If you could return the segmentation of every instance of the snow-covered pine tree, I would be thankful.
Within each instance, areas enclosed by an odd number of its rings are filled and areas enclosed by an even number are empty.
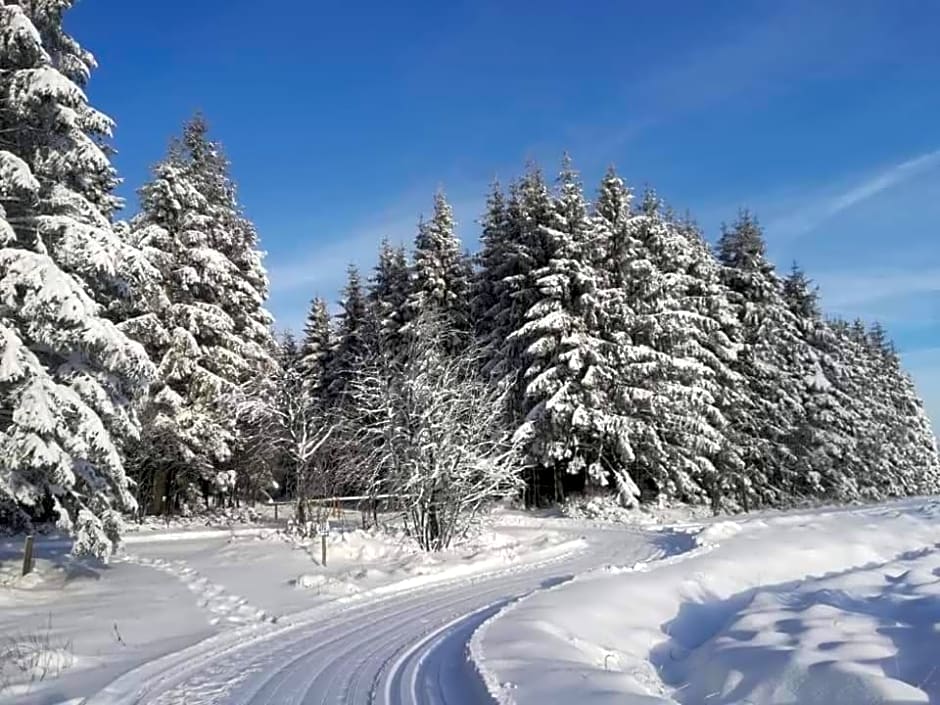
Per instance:
[[[860,495],[867,500],[876,500],[893,493],[893,489],[900,485],[901,462],[890,432],[898,417],[892,407],[888,385],[893,383],[880,342],[874,345],[865,322],[857,319],[850,323],[834,323],[833,328],[839,337],[839,359],[845,374],[844,387],[855,404],[858,423],[855,435],[858,458],[856,477]]]
[[[722,493],[718,464],[728,466],[734,460],[725,443],[724,392],[731,376],[726,362],[735,355],[733,343],[728,339],[724,292],[717,280],[717,266],[689,224],[677,223],[652,192],[647,192],[635,212],[627,213],[629,195],[613,171],[603,181],[595,220],[608,246],[607,287],[603,296],[605,336],[614,341],[612,362],[617,382],[615,404],[629,420],[629,439],[634,459],[629,472],[647,496],[698,502],[710,499],[714,505]]]
[[[501,297],[502,282],[509,244],[509,227],[507,206],[505,196],[499,183],[494,181],[487,199],[486,211],[479,221],[481,228],[481,248],[476,257],[476,267],[472,281],[471,310],[477,340],[484,351],[498,346],[510,331],[502,332],[499,318],[502,310]]]
[[[175,140],[166,159],[155,167],[152,180],[140,190],[141,211],[133,222],[132,241],[140,246],[162,276],[167,302],[157,313],[166,335],[143,341],[159,368],[160,378],[148,411],[142,442],[134,451],[134,466],[143,490],[149,491],[151,511],[170,511],[191,483],[198,482],[206,498],[211,491],[219,468],[239,470],[250,464],[239,450],[237,425],[229,407],[248,381],[268,377],[276,367],[270,314],[264,308],[268,285],[254,227],[244,216],[220,145],[208,139],[206,123],[199,115],[184,127],[182,139]]]
[[[385,239],[380,247],[378,263],[368,286],[368,299],[379,328],[379,343],[382,349],[394,359],[399,359],[404,352],[405,336],[402,330],[407,320],[409,305],[408,301],[411,288],[410,271],[404,247],[394,247]]]
[[[442,325],[454,339],[447,342],[450,349],[456,349],[467,343],[466,337],[471,331],[470,300],[471,267],[469,258],[464,251],[455,231],[456,225],[451,207],[443,192],[439,191],[435,196],[433,214],[429,221],[420,220],[414,245],[412,282],[406,306],[409,321],[417,319],[423,315],[442,317]]]
[[[554,208],[550,191],[538,166],[531,165],[525,175],[510,187],[510,197],[507,204],[507,227],[504,266],[494,279],[498,283],[497,294],[499,302],[496,322],[499,335],[494,337],[497,348],[490,353],[498,362],[496,369],[510,381],[508,388],[514,390],[513,409],[517,422],[523,414],[522,410],[525,382],[522,376],[525,366],[523,341],[510,338],[511,334],[526,324],[528,312],[541,296],[532,272],[547,263],[548,257],[543,241],[542,230],[554,223]]]
[[[893,496],[934,495],[940,491],[940,458],[938,454],[937,441],[923,402],[910,375],[903,369],[899,355],[893,346],[885,348],[885,366],[890,373],[881,379],[885,381],[896,415],[890,438],[896,444],[899,466],[903,470],[898,487],[888,494]]]
[[[506,208],[506,221],[502,264],[493,258],[493,270],[487,276],[493,287],[492,329],[484,345],[485,372],[505,391],[507,422],[514,429],[524,423],[527,413],[526,389],[528,382],[524,374],[528,364],[525,340],[511,335],[528,323],[528,313],[541,297],[533,272],[548,263],[548,254],[544,245],[543,229],[554,225],[554,209],[551,194],[540,170],[531,164],[525,175],[511,186]],[[537,503],[545,496],[555,496],[554,470],[549,471],[546,482],[544,469],[531,463],[526,470],[526,502]]]
[[[683,239],[678,242],[678,256],[672,258],[681,308],[688,311],[687,328],[690,337],[682,346],[684,353],[702,365],[699,379],[705,394],[698,398],[698,413],[702,423],[720,433],[713,437],[714,444],[705,453],[701,453],[696,479],[707,495],[714,511],[720,511],[725,499],[735,485],[741,485],[740,476],[744,470],[744,463],[728,419],[733,410],[741,407],[745,400],[741,377],[734,369],[740,349],[742,333],[729,293],[721,278],[722,269],[700,229],[689,217],[674,223]],[[674,271],[666,266],[667,273]]]
[[[304,387],[311,396],[322,401],[329,384],[328,371],[333,342],[332,325],[326,301],[316,296],[311,302],[303,330],[303,339],[300,349],[299,368],[304,379]]]
[[[358,364],[370,352],[371,342],[369,338],[369,308],[358,269],[351,264],[347,269],[347,280],[340,303],[341,310],[338,316],[338,321],[335,344],[331,355],[327,372],[329,379],[327,395],[332,404],[341,401],[347,386]]]
[[[635,217],[631,209],[633,195],[612,166],[601,181],[591,214],[594,237],[601,254],[598,264],[599,335],[606,343],[605,364],[598,375],[607,386],[608,414],[620,416],[621,421],[610,428],[610,442],[619,452],[620,465],[614,475],[622,502],[629,504],[639,499],[640,491],[637,481],[641,476],[646,478],[645,469],[638,465],[634,444],[646,444],[648,450],[655,433],[651,426],[650,390],[647,384],[649,365],[654,360],[655,351],[648,346],[640,344],[637,337],[638,318],[628,294],[628,284],[631,264],[642,256],[640,244],[635,235]]]
[[[522,179],[510,185],[508,198],[504,198],[498,186],[494,186],[488,201],[488,210],[483,220],[482,245],[475,281],[477,330],[483,352],[484,372],[511,391],[508,408],[508,423],[516,425],[520,418],[524,384],[519,376],[522,369],[521,348],[508,337],[526,322],[526,313],[535,300],[527,278],[542,250],[539,238],[539,227],[549,224],[551,213],[551,196],[540,171],[535,165],[531,165]]]
[[[795,263],[783,283],[784,298],[797,323],[804,345],[797,349],[799,356],[795,358],[802,393],[801,412],[787,442],[795,464],[797,481],[796,494],[822,496],[838,501],[852,500],[859,496],[857,475],[864,472],[856,448],[860,420],[856,408],[857,402],[846,389],[846,375],[838,358],[840,342],[832,327],[823,320],[817,293],[803,271]]]
[[[299,370],[301,366],[303,355],[302,348],[292,332],[288,330],[282,333],[277,341],[276,360],[278,367],[284,369]]]
[[[564,496],[565,475],[578,477],[582,486],[585,482],[601,486],[609,484],[612,474],[624,466],[623,448],[612,454],[608,451],[608,436],[620,420],[611,414],[606,394],[609,380],[600,377],[606,366],[604,341],[600,337],[599,277],[594,229],[578,178],[566,155],[558,181],[558,195],[553,199],[550,222],[540,225],[539,235],[546,260],[530,272],[530,283],[538,297],[528,309],[525,323],[508,337],[522,348],[525,417],[515,434],[516,441],[525,444],[530,465],[548,470],[545,476],[552,484],[550,490],[557,500]]]
[[[119,202],[112,192],[117,180],[106,144],[114,123],[90,105],[83,90],[95,65],[94,58],[62,30],[63,15],[73,3],[63,0],[56,2],[6,2],[0,5],[0,338],[0,509],[5,523],[20,524],[35,519],[55,518],[76,536],[74,551],[107,557],[119,537],[120,511],[135,507],[120,453],[122,438],[136,434],[137,424],[131,401],[144,394],[154,372],[144,350],[106,319],[108,306],[136,284],[138,254],[113,233],[111,217]]]
[[[723,266],[722,274],[741,323],[743,345],[735,370],[745,378],[748,393],[744,403],[730,410],[730,419],[746,468],[746,485],[738,488],[738,499],[745,509],[758,504],[772,504],[792,495],[802,481],[797,476],[797,467],[787,441],[802,416],[802,389],[798,363],[804,346],[797,322],[784,301],[781,282],[767,256],[762,232],[757,219],[745,210],[731,227],[724,227],[718,245],[718,257]]]
[[[260,250],[258,234],[253,223],[245,216],[242,205],[237,199],[236,186],[230,175],[230,166],[220,143],[209,138],[207,122],[198,113],[185,126],[181,143],[174,147],[189,164],[191,176],[195,178],[197,188],[206,198],[210,211],[210,217],[216,221],[209,232],[211,246],[224,256],[235,268],[227,284],[225,301],[221,304],[234,323],[234,333],[242,342],[241,355],[249,366],[248,376],[268,373],[273,370],[276,345],[272,329],[273,317],[265,307],[269,291],[268,275],[263,265],[264,253]],[[228,265],[218,263],[219,275],[228,270]]]
[[[853,386],[862,404],[863,419],[858,435],[859,453],[861,465],[859,482],[863,496],[874,499],[936,492],[939,480],[936,441],[928,419],[912,382],[900,365],[900,358],[883,328],[877,324],[867,328],[860,320],[842,329],[856,346],[854,351]]]

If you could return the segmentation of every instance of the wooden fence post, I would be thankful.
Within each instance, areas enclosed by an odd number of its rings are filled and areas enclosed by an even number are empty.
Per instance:
[[[24,554],[22,572],[23,576],[27,575],[33,570],[33,565],[34,535],[30,534],[26,538],[24,550]]]

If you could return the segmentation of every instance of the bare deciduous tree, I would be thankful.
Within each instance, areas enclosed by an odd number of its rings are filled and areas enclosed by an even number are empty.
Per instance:
[[[290,361],[284,361],[273,378],[253,386],[246,391],[237,407],[237,412],[243,415],[252,437],[249,441],[254,447],[257,456],[276,457],[278,462],[285,464],[294,481],[297,506],[296,519],[302,523],[307,522],[307,506],[311,491],[315,491],[315,459],[321,449],[333,434],[336,426],[318,406],[305,389],[302,372]]]
[[[463,352],[449,354],[441,349],[441,341],[453,339],[453,331],[448,332],[435,320],[424,318],[417,321],[404,360],[377,353],[364,363],[351,381],[350,400],[358,420],[357,447],[369,472],[367,482],[372,494],[389,493],[399,495],[406,528],[424,550],[441,550],[464,533],[487,501],[515,492],[519,486],[519,454],[506,433],[503,422],[503,401],[498,391],[479,375],[480,353],[469,341]]]

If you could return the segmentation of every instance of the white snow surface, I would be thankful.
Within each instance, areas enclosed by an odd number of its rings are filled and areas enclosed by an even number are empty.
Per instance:
[[[499,526],[488,520],[481,530],[450,551],[430,555],[417,550],[404,536],[391,530],[334,529],[328,540],[327,567],[322,566],[320,539],[301,540],[270,528],[245,525],[215,528],[197,522],[173,522],[163,530],[154,524],[127,536],[122,553],[106,566],[69,557],[69,542],[57,537],[41,537],[37,542],[36,570],[29,576],[20,577],[23,537],[0,538],[0,653],[37,651],[36,664],[59,659],[40,670],[12,663],[0,677],[0,704],[46,705],[95,694],[123,674],[165,657],[172,660],[207,639],[224,651],[245,642],[274,643],[293,633],[315,639],[322,619],[339,617],[360,604],[371,605],[402,595],[420,611],[428,590],[448,591],[443,586],[459,586],[483,576],[519,570],[583,553],[586,545],[579,533],[544,526]],[[128,702],[107,689],[89,702]],[[195,701],[181,695],[179,702],[220,702],[217,696]],[[447,599],[438,599],[439,608],[447,605]]]
[[[598,569],[509,605],[474,634],[470,650],[493,698],[501,704],[577,703],[751,705],[846,705],[940,703],[940,501],[917,500],[873,507],[777,514],[713,522],[697,534],[695,549],[658,563],[643,562],[623,569]]]
[[[42,539],[36,573],[17,578],[21,545],[14,539],[0,541],[0,641],[21,647],[0,683],[0,705],[259,704],[341,703],[478,705],[484,703],[766,704],[773,703],[940,703],[940,502],[917,500],[872,507],[765,514],[653,527],[507,511],[497,512],[478,533],[450,552],[429,556],[415,551],[394,534],[353,529],[330,537],[327,567],[319,565],[319,540],[299,541],[265,527],[149,529],[129,537],[123,557],[106,567],[68,559],[64,542]]]

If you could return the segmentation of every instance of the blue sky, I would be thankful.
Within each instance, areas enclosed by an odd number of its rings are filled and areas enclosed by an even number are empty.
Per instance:
[[[380,238],[410,242],[419,213],[428,211],[434,189],[444,186],[455,207],[465,241],[472,246],[488,182],[511,179],[532,158],[553,172],[564,149],[571,152],[589,190],[611,162],[636,186],[651,184],[678,209],[690,209],[711,236],[744,205],[756,211],[766,228],[771,254],[783,270],[797,259],[822,288],[824,306],[832,313],[882,320],[898,342],[936,421],[940,421],[940,81],[940,4],[907,0],[657,2],[411,2],[324,3],[317,0],[281,0],[271,12],[256,0],[81,0],[66,19],[71,31],[102,63],[88,91],[94,104],[117,119],[116,159],[129,201],[171,136],[194,109],[203,109],[231,157],[242,200],[260,230],[272,281],[271,307],[282,326],[297,326],[312,295],[335,298],[347,261],[370,267]]]

